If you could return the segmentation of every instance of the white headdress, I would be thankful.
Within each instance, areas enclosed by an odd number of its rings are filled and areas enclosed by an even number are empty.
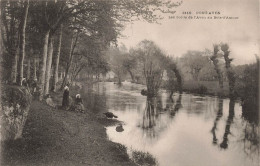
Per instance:
[[[69,90],[69,88],[70,87],[66,86],[65,85],[64,90]]]
[[[77,93],[76,98],[80,98],[80,94],[78,94]]]

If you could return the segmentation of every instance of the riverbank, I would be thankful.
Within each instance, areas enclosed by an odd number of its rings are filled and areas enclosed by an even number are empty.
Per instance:
[[[28,117],[23,131],[22,138],[12,141],[2,143],[1,165],[82,165],[137,165],[132,161],[130,160],[126,152],[126,148],[119,144],[111,142],[107,138],[105,126],[119,123],[115,120],[110,120],[100,114],[99,116],[92,114],[89,109],[85,114],[66,111],[59,109],[52,108],[44,103],[34,100],[31,105]],[[50,94],[53,96],[53,101],[59,105],[61,104],[62,96],[62,92]],[[77,89],[71,89],[71,94],[76,94],[79,90]]]
[[[229,87],[228,82],[224,82],[223,90],[222,91],[219,87],[219,83],[216,81],[184,81],[182,86],[182,90],[183,92],[192,94],[197,95],[202,95],[217,96],[225,98],[228,98],[229,96]],[[162,89],[167,89],[165,84],[167,83],[163,82],[162,85]],[[142,83],[136,83],[134,84],[146,85],[144,82]]]
[[[223,90],[220,89],[219,84],[217,81],[184,81],[183,86],[183,92],[195,94],[204,95],[216,96],[225,97],[225,98],[229,97],[229,87],[228,82],[224,82],[223,86]]]

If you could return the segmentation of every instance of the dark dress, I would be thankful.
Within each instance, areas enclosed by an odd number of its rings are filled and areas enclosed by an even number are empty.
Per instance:
[[[83,104],[82,98],[76,98],[75,101],[76,104]]]
[[[76,98],[75,101],[75,111],[80,111],[81,112],[85,110],[83,103],[83,102],[82,98]]]
[[[62,107],[68,107],[69,105],[69,90],[64,90],[62,103]]]

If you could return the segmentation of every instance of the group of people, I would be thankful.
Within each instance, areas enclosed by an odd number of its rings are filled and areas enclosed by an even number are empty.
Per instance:
[[[80,112],[84,113],[85,109],[83,103],[83,101],[80,94],[77,94],[74,99],[74,102],[73,100],[69,93],[69,87],[67,86],[65,86],[62,100],[62,107],[60,108],[67,110],[73,111]],[[47,93],[46,97],[45,102],[46,100],[46,104],[50,106],[55,108],[57,107],[54,103],[49,93],[48,95]]]
[[[65,110],[70,110],[78,112],[82,112],[82,114],[85,110],[83,103],[83,101],[80,94],[78,94],[75,96],[74,103],[71,97],[70,96],[69,91],[69,87],[67,86],[65,86],[63,96],[62,104],[62,108],[67,109]]]
[[[83,101],[80,94],[76,94],[75,98],[74,99],[74,103],[73,100],[70,96],[69,86],[65,86],[63,94],[62,105],[62,107],[63,109],[72,111],[84,113],[85,111],[84,104],[83,106]],[[54,107],[56,107],[53,101],[52,100],[51,96],[48,94],[46,97],[46,102],[49,106]],[[111,112],[106,112],[104,113],[103,114],[108,118],[119,118]],[[123,125],[120,123],[116,128],[115,130],[118,132],[123,132],[124,130]]]

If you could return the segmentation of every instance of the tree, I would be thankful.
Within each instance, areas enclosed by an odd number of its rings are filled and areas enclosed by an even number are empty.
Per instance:
[[[229,83],[229,90],[230,98],[234,98],[235,96],[235,75],[234,71],[231,66],[231,63],[233,59],[231,58],[229,58],[230,51],[229,50],[229,45],[227,44],[221,44],[220,46],[222,51],[223,51],[224,54],[223,54],[225,61],[225,65],[227,73],[227,75]]]
[[[29,7],[29,0],[26,0],[24,3],[24,10],[21,20],[19,28],[19,32],[20,36],[19,35],[20,40],[19,47],[19,53],[18,70],[18,78],[17,83],[20,85],[22,85],[23,75],[23,66],[25,54],[25,31],[27,20],[28,11]]]
[[[9,72],[4,72],[1,74],[7,73],[11,73],[3,77],[10,82],[15,83],[16,83],[17,79],[17,68],[19,49],[19,36],[20,38],[19,29],[19,25],[21,25],[21,18],[23,15],[24,9],[22,5],[22,3],[14,1],[2,0],[1,3],[1,34],[3,46],[3,59],[4,69]]]
[[[53,78],[53,83],[52,87],[54,92],[57,90],[58,76],[59,67],[60,57],[61,50],[62,34],[63,27],[62,23],[59,30],[58,39],[58,45],[57,52],[55,58],[54,67],[53,74],[54,80]]]
[[[259,57],[256,56],[256,63],[250,64],[251,65],[246,65],[242,75],[241,76],[236,78],[238,83],[240,84],[236,84],[236,90],[241,97],[242,103],[242,113],[243,117],[244,117],[251,122],[258,124],[259,124],[259,80],[260,62]]]
[[[178,90],[181,95],[182,91],[182,78],[179,69],[178,69],[176,64],[173,59],[174,58],[168,57],[166,58],[165,59],[165,63],[164,61],[166,71],[167,73],[168,80],[167,81],[166,87],[170,92],[170,98],[172,98],[172,96],[175,90]]]
[[[221,53],[219,51],[218,45],[213,45],[213,54],[210,58],[214,65],[214,68],[217,74],[219,82],[219,85],[222,92],[223,88],[223,74],[220,68],[219,60],[218,60],[220,56],[221,58]]]
[[[199,76],[199,80],[206,81],[218,81],[218,77],[216,71],[215,71],[213,62],[212,62],[205,64],[205,65],[200,72]]]
[[[55,38],[58,30],[62,25],[74,32],[75,40],[77,36],[77,32],[81,33],[79,37],[86,35],[94,39],[94,44],[98,50],[95,55],[101,54],[112,43],[116,44],[117,38],[123,28],[122,23],[132,20],[143,19],[149,22],[156,22],[163,17],[160,15],[166,13],[170,14],[174,12],[173,8],[181,4],[162,0],[150,1],[137,0],[129,1],[117,1],[119,0],[103,1],[90,0],[84,1],[77,0],[69,1],[60,0],[50,1],[32,1],[28,5],[29,10],[27,11],[28,21],[26,21],[29,29],[22,32],[17,30],[25,25],[22,16],[24,16],[24,1],[19,1],[3,0],[1,3],[1,18],[2,22],[1,30],[3,39],[4,53],[3,63],[5,64],[5,68],[9,70],[11,74],[7,76],[10,81],[16,81],[18,61],[18,53],[19,55],[19,83],[23,76],[23,62],[24,60],[31,64],[31,60],[24,56],[26,51],[25,47],[29,50],[30,54],[37,54],[33,56],[33,70],[34,80],[38,76],[38,84],[40,89],[40,98],[49,92],[50,73],[52,66],[56,67],[55,68],[54,87],[56,86],[59,65],[64,63],[59,63],[60,55],[59,51],[53,53]],[[99,55],[96,66],[107,66]],[[71,64],[66,64],[66,72],[70,72]],[[26,44],[23,40],[26,33],[28,41]],[[103,73],[107,70],[102,71],[97,67],[97,73]],[[73,62],[73,53],[71,56],[69,63]],[[28,76],[30,76],[30,68],[28,67]],[[59,33],[59,41],[61,41],[61,33]],[[53,64],[52,59],[55,60],[55,66]],[[57,49],[60,50],[59,43]],[[71,49],[69,52],[74,53]],[[66,83],[67,77],[64,78]],[[72,43],[76,43],[75,48],[76,49],[77,42]],[[37,64],[40,63],[39,68]],[[30,49],[32,47],[32,53]]]
[[[121,50],[119,49],[121,48],[111,47],[106,53],[108,57],[108,62],[110,66],[110,67],[112,70],[116,75],[118,79],[118,84],[121,84],[123,75],[126,73],[126,67],[125,69],[124,64],[126,57],[126,53]]]
[[[163,62],[166,57],[162,50],[153,42],[148,40],[145,40],[140,42],[135,50],[135,54],[139,55],[141,58],[142,68],[144,76],[146,80],[147,90],[148,96],[152,97],[157,95],[159,89],[161,84],[164,71],[165,70]]]
[[[40,94],[40,101],[41,99],[43,94],[47,94],[49,90],[49,84],[51,65],[52,61],[53,47],[53,36],[55,32],[59,27],[64,19],[66,11],[65,12],[66,4],[64,0],[64,2],[60,1],[44,1],[36,3],[36,8],[40,9],[41,13],[38,15],[36,15],[36,20],[37,18],[40,20],[39,23],[40,24],[39,28],[40,28],[43,35],[42,56],[41,62],[40,64],[40,68],[39,85],[41,89]],[[49,46],[49,50],[48,52],[48,48]]]
[[[198,81],[200,72],[205,65],[205,64],[209,63],[209,61],[207,57],[202,55],[204,55],[204,52],[198,51],[188,51],[180,60],[181,62],[187,70],[187,72],[191,74],[194,80]]]
[[[130,74],[132,81],[133,82],[135,82],[135,77],[133,71],[137,66],[137,59],[132,55],[127,53],[126,55],[125,53],[125,58],[123,62],[123,66],[128,73]]]

